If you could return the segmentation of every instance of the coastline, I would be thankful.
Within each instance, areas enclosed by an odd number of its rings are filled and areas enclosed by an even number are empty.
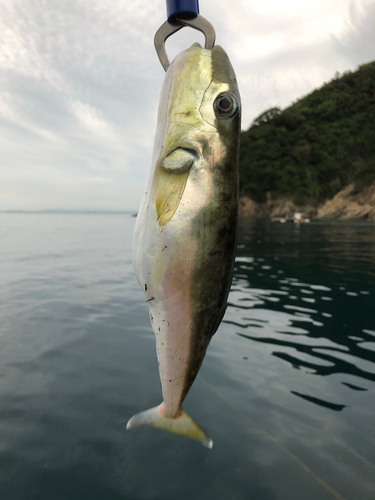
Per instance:
[[[295,212],[303,214],[303,217],[315,220],[350,221],[375,221],[375,183],[358,190],[354,182],[340,191],[332,198],[320,203],[301,205],[294,202],[293,197],[279,194],[267,193],[267,200],[263,203],[256,202],[247,196],[240,196],[239,211],[240,216],[248,216],[256,218],[268,218],[272,219],[286,217],[292,217]]]

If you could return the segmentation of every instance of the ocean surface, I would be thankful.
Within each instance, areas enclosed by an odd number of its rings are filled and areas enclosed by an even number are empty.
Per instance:
[[[211,451],[196,442],[153,429],[126,430],[127,420],[135,413],[160,403],[161,396],[154,341],[144,296],[135,279],[131,261],[131,240],[135,219],[128,214],[95,214],[1,213],[0,226],[0,500],[375,500],[375,225],[334,223],[284,224],[241,220],[234,280],[225,318],[211,343],[200,372],[184,404],[185,410],[208,431],[215,444]]]

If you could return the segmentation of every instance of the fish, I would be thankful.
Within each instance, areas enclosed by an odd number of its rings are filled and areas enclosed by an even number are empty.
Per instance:
[[[226,53],[219,45],[208,51],[196,43],[177,55],[167,70],[160,97],[151,172],[138,214],[133,237],[133,265],[137,279],[146,296],[152,328],[156,337],[156,346],[163,401],[160,405],[135,415],[127,422],[127,429],[150,426],[194,439],[211,449],[214,443],[202,427],[183,410],[182,405],[198,373],[212,337],[218,329],[225,312],[233,275],[236,241],[238,209],[238,170],[241,117],[241,102],[236,76]]]

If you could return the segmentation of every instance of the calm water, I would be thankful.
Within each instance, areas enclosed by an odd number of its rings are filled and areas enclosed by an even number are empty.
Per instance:
[[[206,429],[215,442],[211,451],[195,442],[152,429],[124,430],[129,416],[159,403],[161,397],[154,342],[144,296],[135,280],[131,264],[131,238],[135,219],[128,215],[84,214],[0,214],[0,500],[287,500],[375,500],[375,225],[314,224],[304,225],[241,222],[235,276],[227,314],[211,344],[202,368],[184,405],[186,410]]]

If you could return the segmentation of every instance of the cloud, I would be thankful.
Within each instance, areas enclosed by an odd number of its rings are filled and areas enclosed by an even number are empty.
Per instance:
[[[337,52],[342,56],[349,61],[351,65],[357,65],[372,61],[375,56],[375,4],[373,0],[367,0],[362,2],[356,1],[351,1],[349,5],[349,13],[344,32],[341,37],[334,39]]]
[[[15,0],[0,3],[0,209],[31,209],[64,208],[137,210],[149,171],[159,96],[164,74],[153,48],[153,36],[166,17],[164,1],[158,2],[106,0],[74,1]],[[282,3],[275,0],[238,1],[230,4],[225,0],[213,0],[201,3],[201,13],[215,26],[218,42],[228,52],[239,80],[243,104],[243,127],[247,127],[256,115],[272,106],[284,106],[333,77],[334,72],[354,68],[360,63],[370,60],[375,43],[372,22],[375,6],[367,0],[352,2],[348,0],[287,0]],[[168,40],[167,48],[170,59],[197,40],[203,43],[203,36],[194,30],[184,29]]]
[[[91,177],[84,180],[88,183],[97,184],[113,184],[115,180],[101,177]]]

